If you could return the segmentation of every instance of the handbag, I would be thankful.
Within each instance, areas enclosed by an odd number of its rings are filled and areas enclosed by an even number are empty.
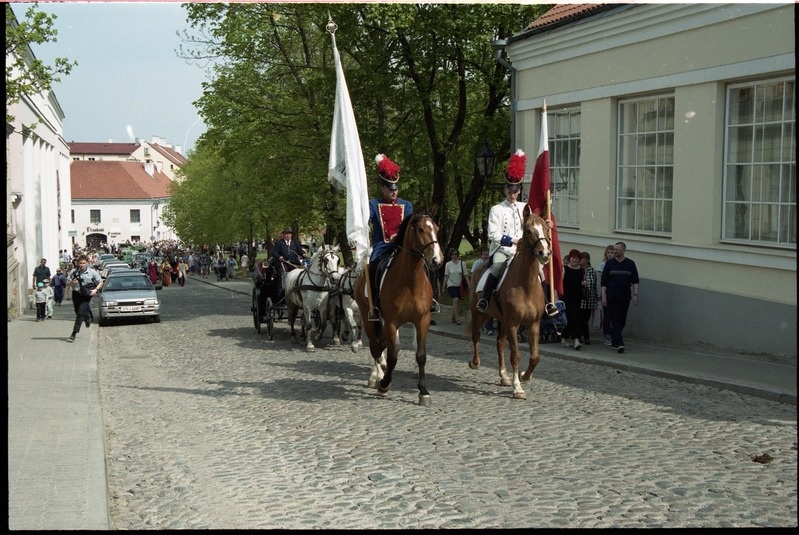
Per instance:
[[[460,285],[459,292],[460,299],[465,299],[468,295],[468,286],[467,286],[464,272],[463,267],[463,261],[461,261],[462,281]]]
[[[91,298],[92,296],[91,292],[95,289],[96,285],[95,284],[89,285],[84,285],[81,278],[79,273],[76,274],[79,284],[79,292],[82,296]]]

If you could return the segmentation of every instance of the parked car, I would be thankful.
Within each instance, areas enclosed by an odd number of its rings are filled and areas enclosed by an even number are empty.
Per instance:
[[[105,278],[108,276],[109,270],[112,266],[120,266],[126,268],[131,268],[128,264],[121,260],[116,259],[114,260],[108,260],[104,262],[102,267],[100,271],[101,278]]]
[[[105,262],[109,261],[118,260],[116,256],[112,254],[108,253],[104,253],[99,255],[98,255],[96,263],[98,269],[102,269]]]
[[[99,307],[99,325],[104,326],[113,319],[140,317],[150,317],[154,323],[160,323],[160,302],[153,285],[147,276],[134,269],[121,269],[109,274],[104,283],[100,292]]]

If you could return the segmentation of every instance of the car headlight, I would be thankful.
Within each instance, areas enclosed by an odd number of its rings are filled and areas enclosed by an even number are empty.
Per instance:
[[[112,307],[116,306],[119,304],[115,301],[103,301],[102,303],[101,301],[101,306]]]
[[[144,305],[151,306],[160,304],[158,303],[160,302],[156,299],[147,299],[144,301]]]

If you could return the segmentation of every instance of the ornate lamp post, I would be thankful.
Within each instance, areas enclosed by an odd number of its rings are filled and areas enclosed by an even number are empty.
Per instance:
[[[487,182],[493,174],[496,159],[495,155],[485,139],[482,146],[476,153],[475,157],[477,172],[484,182]]]

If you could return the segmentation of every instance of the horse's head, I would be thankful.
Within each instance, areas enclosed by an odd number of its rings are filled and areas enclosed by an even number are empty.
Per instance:
[[[320,247],[314,254],[311,259],[311,271],[318,273],[326,277],[328,277],[337,272],[338,268],[339,258],[338,254],[339,250],[338,246],[333,246],[325,244]]]
[[[525,208],[523,226],[523,235],[517,246],[517,251],[529,254],[533,254],[543,265],[550,261],[552,253],[550,242],[548,238],[548,226],[544,219]]]
[[[400,243],[400,247],[416,255],[424,257],[425,261],[433,267],[438,269],[444,262],[444,256],[437,237],[439,228],[430,214],[422,213],[415,213],[403,221],[396,239]]]

